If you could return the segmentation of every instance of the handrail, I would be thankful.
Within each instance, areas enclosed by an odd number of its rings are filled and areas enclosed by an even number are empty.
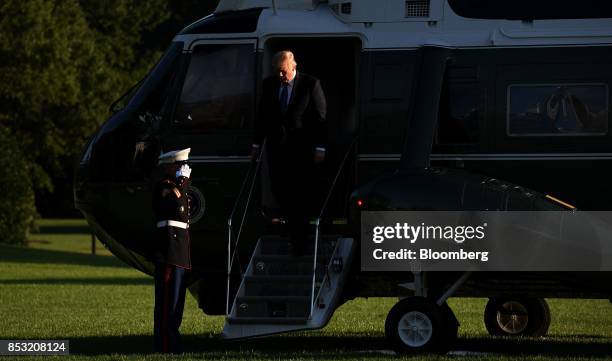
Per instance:
[[[345,154],[337,172],[323,204],[320,211],[318,216],[315,221],[315,240],[313,262],[313,274],[312,279],[311,298],[311,302],[310,313],[309,318],[312,318],[314,308],[315,298],[314,291],[315,293],[316,279],[317,253],[318,253],[318,244],[320,233],[320,223],[330,198],[334,190],[340,175],[344,169],[348,156],[354,147],[359,136],[355,136],[352,141]],[[327,276],[325,274],[324,281]],[[318,294],[317,297],[318,300]]]
[[[335,177],[329,192],[328,193],[325,200],[320,212],[318,218],[322,218],[326,207],[332,194],[338,179],[341,173],[344,168],[344,166],[352,149],[355,145],[358,138],[359,137],[355,136],[352,141],[347,150],[345,153],[344,157],[338,170]]]
[[[266,140],[264,139],[263,145],[261,149],[257,158],[256,162],[251,162],[247,175],[244,180],[231,212],[229,218],[229,220],[233,219],[233,217],[237,209],[238,204],[240,200],[248,182],[248,176],[252,170],[255,165],[259,166],[260,160],[262,154],[266,144]]]
[[[253,191],[261,165],[261,157],[264,152],[266,144],[266,140],[265,138],[255,162],[251,162],[247,175],[244,180],[229,217],[227,222],[228,230],[227,261],[227,278],[226,301],[226,316],[229,316],[231,273],[235,257],[237,252],[237,248],[246,217]],[[255,170],[249,191],[247,200],[242,217],[234,245],[234,250],[232,253],[232,225],[234,217],[247,185],[248,184],[249,176],[255,167]]]

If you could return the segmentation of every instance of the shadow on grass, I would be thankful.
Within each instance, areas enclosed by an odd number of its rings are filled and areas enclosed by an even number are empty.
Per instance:
[[[583,336],[569,335],[565,337],[523,338],[497,338],[491,337],[459,339],[456,349],[477,352],[486,352],[511,355],[539,355],[561,357],[600,357],[607,358],[612,357],[612,339],[598,336],[585,335]]]
[[[38,225],[38,232],[32,235],[43,234],[82,234],[89,235],[92,233],[92,229],[86,224],[76,224],[72,225],[68,224],[64,225],[63,224],[57,225]]]
[[[189,353],[201,353],[209,357],[217,355],[227,359],[241,359],[253,354],[260,358],[271,359],[300,356],[301,357],[331,356],[338,359],[353,359],[380,358],[382,353],[390,348],[383,337],[355,336],[306,336],[301,333],[287,336],[278,336],[239,341],[223,341],[213,335],[191,336],[183,336],[184,352]],[[550,338],[537,339],[529,338],[514,339],[504,338],[460,338],[453,349],[477,353],[491,353],[508,356],[526,356],[541,355],[547,357],[592,357],[607,358],[612,357],[612,340],[605,342],[589,342],[590,336],[583,340],[572,341]],[[74,338],[70,340],[70,350],[72,354],[86,354],[90,355],[115,353],[126,354],[146,354],[153,353],[153,337],[146,335],[111,337],[92,337]]]
[[[116,258],[112,256],[94,255],[71,252],[48,250],[37,249],[15,246],[0,245],[0,262],[29,263],[54,264],[86,265],[91,266],[116,267],[128,267]]]
[[[58,278],[24,279],[20,279],[0,280],[0,284],[9,285],[59,285],[63,284],[74,285],[115,285],[119,286],[124,285],[154,285],[153,278],[137,277],[130,278]]]
[[[376,349],[385,349],[384,339],[367,337],[310,337],[301,335],[283,336],[237,341],[224,341],[213,335],[194,336],[190,335],[182,337],[184,353],[201,353],[207,356],[214,354],[222,354],[226,358],[244,359],[248,355],[255,353],[261,358],[268,359],[283,357],[294,357],[297,351],[303,356],[310,354],[340,354],[341,359],[345,353],[347,358],[355,358],[353,351]],[[114,337],[94,337],[74,338],[70,339],[70,354],[96,355],[113,353],[128,354],[147,354],[154,353],[153,337],[148,335],[140,335],[136,336]]]
[[[48,245],[46,244],[51,244],[51,242],[47,240],[41,240],[31,239],[26,241],[26,245],[35,244],[43,244]]]

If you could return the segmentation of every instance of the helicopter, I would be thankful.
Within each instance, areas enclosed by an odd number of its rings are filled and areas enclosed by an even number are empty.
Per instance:
[[[237,339],[324,327],[339,306],[357,297],[400,297],[400,301],[388,312],[385,334],[397,352],[446,351],[457,337],[459,323],[446,302],[449,297],[488,297],[484,321],[490,335],[545,335],[551,322],[546,297],[612,298],[608,272],[366,272],[360,263],[359,215],[365,211],[430,210],[607,210],[612,201],[607,174],[612,162],[609,103],[612,78],[612,6],[596,2],[523,1],[490,2],[479,0],[295,1],[221,0],[215,12],[191,24],[177,34],[162,57],[146,77],[112,106],[113,113],[91,139],[79,162],[74,179],[74,201],[98,237],[119,259],[148,274],[154,273],[151,257],[154,227],[151,198],[157,156],[163,151],[191,147],[193,175],[190,191],[193,270],[188,288],[205,314],[226,316],[223,338]],[[253,162],[250,155],[254,124],[263,79],[271,74],[269,66],[274,53],[291,48],[302,70],[319,78],[327,98],[330,145],[324,174],[315,186],[321,195],[320,208],[313,209],[311,256],[292,260],[281,231],[285,224],[270,190],[265,156]],[[478,189],[465,196],[465,188]]]

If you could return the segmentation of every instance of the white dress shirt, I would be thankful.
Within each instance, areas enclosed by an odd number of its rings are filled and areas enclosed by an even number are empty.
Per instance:
[[[285,86],[287,87],[287,105],[290,103],[292,92],[296,76],[296,70],[294,70],[294,72],[292,80],[285,84],[286,83],[281,83],[278,94],[280,101],[280,99],[284,85]]]

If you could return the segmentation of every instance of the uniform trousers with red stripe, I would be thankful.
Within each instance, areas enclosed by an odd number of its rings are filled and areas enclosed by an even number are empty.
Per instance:
[[[161,263],[157,263],[155,270],[155,298],[154,321],[154,329],[155,351],[165,353],[182,353],[179,329],[182,321],[186,289],[184,281],[185,269],[171,264]]]

